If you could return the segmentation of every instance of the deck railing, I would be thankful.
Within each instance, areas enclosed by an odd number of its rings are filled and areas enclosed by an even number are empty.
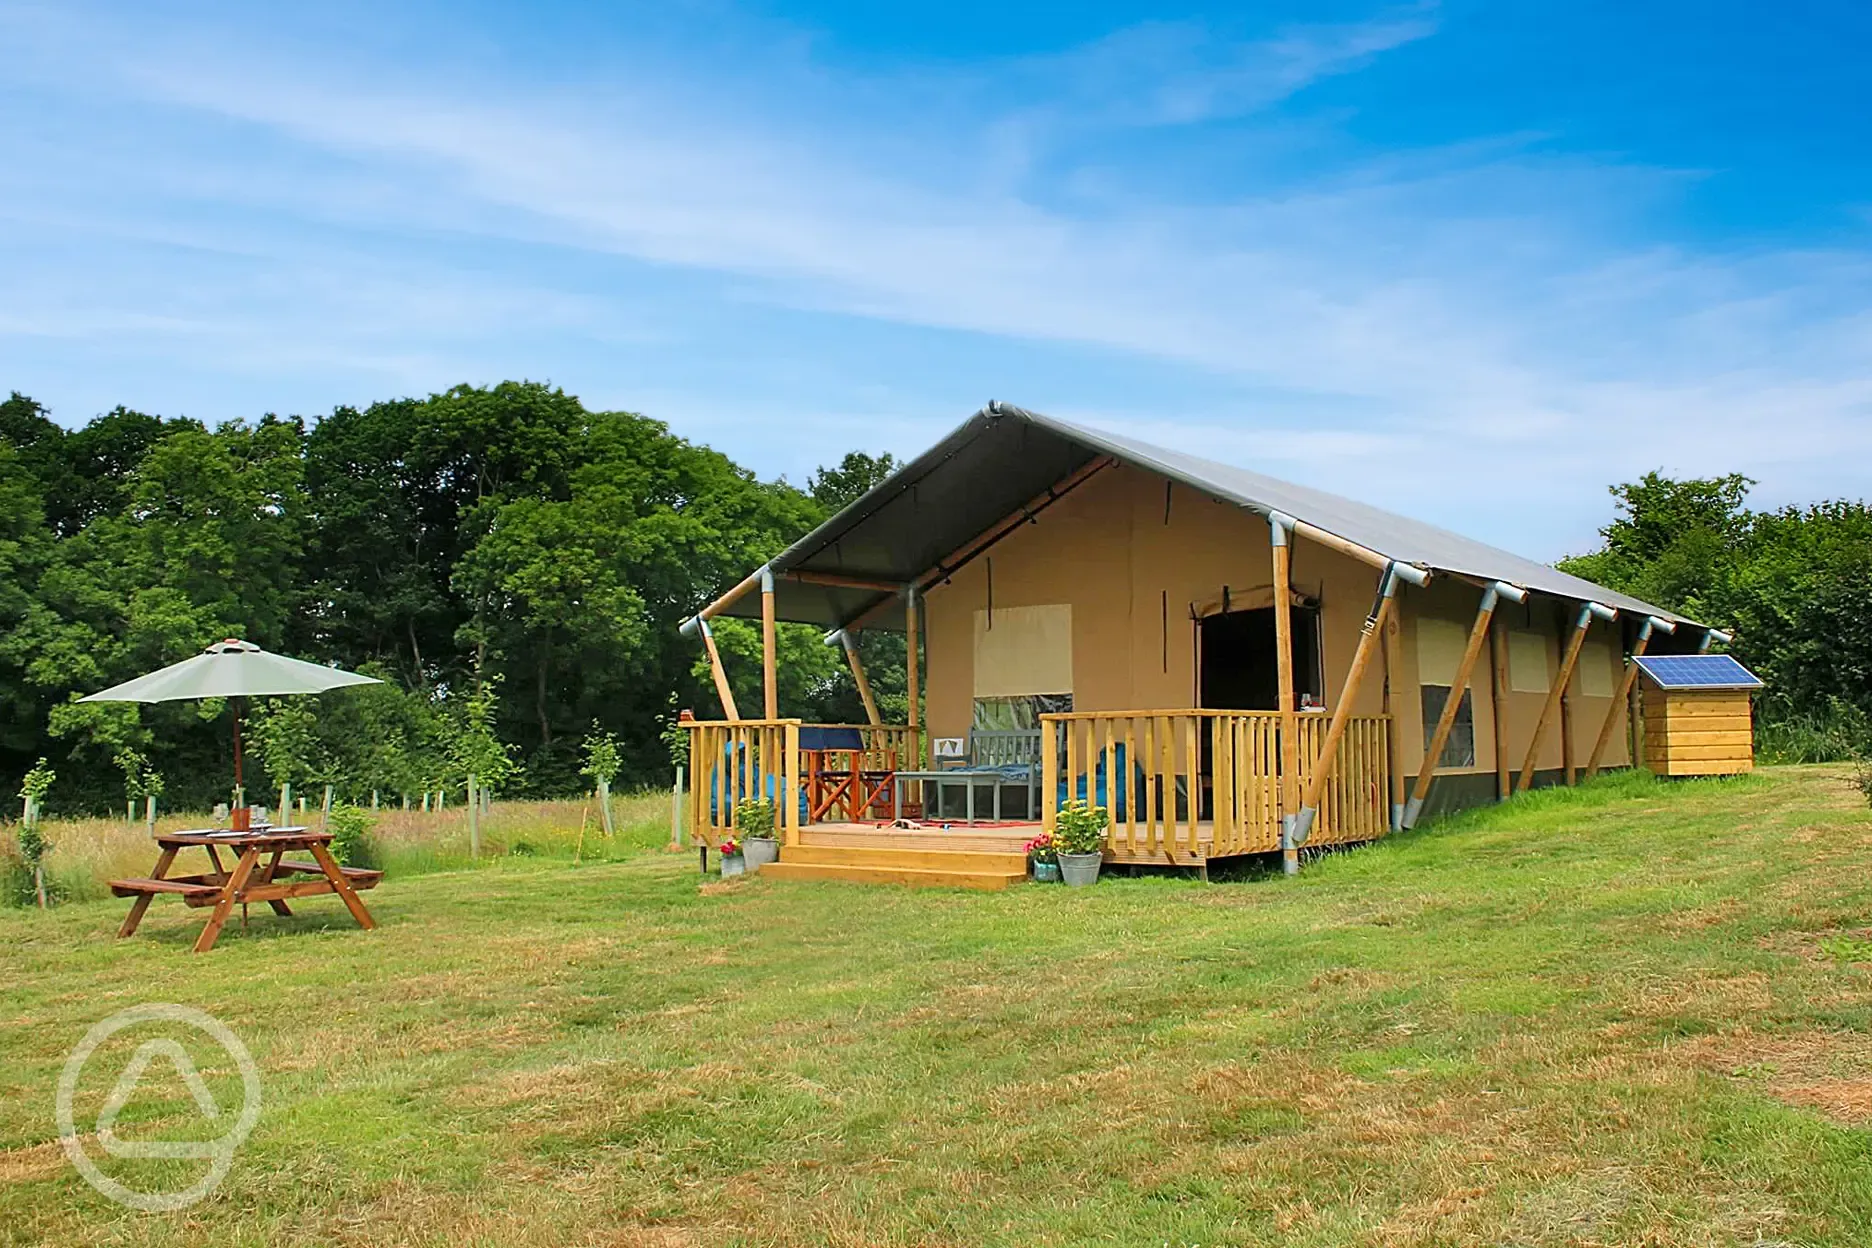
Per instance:
[[[1043,735],[1042,792],[1044,823],[1051,828],[1062,796],[1105,806],[1112,816],[1107,844],[1122,857],[1162,857],[1178,861],[1279,849],[1282,810],[1279,713],[1188,709],[1171,711],[1081,712],[1041,716],[1054,730]],[[1377,838],[1388,828],[1387,717],[1350,717],[1308,844],[1319,845]],[[1299,718],[1300,782],[1310,778],[1326,734],[1326,717],[1307,713]]]
[[[688,721],[682,725],[689,734],[690,785],[689,824],[693,837],[712,848],[736,833],[735,811],[739,802],[767,799],[775,803],[776,834],[787,844],[797,843],[800,820],[799,730],[802,721],[795,719],[726,721]]]
[[[1107,844],[1120,857],[1183,862],[1279,849],[1283,810],[1280,776],[1280,716],[1277,712],[1190,710],[1043,714],[1041,777],[1042,822],[1052,828],[1061,796],[1082,798],[1106,807],[1112,816]],[[793,845],[806,818],[802,796],[810,763],[801,752],[802,727],[855,729],[862,734],[863,750],[839,751],[838,766],[872,772],[909,771],[919,765],[921,730],[897,725],[808,725],[797,719],[687,722],[692,780],[688,797],[689,825],[697,839],[713,847],[735,832],[735,807],[744,800],[765,798],[775,803],[777,833]],[[1388,830],[1388,718],[1384,716],[1350,716],[1307,844],[1316,846],[1375,839]],[[1327,733],[1327,716],[1309,712],[1297,717],[1301,788],[1311,776]]]
[[[689,735],[691,780],[688,796],[688,823],[693,835],[712,847],[736,832],[735,807],[743,801],[767,799],[775,803],[776,831],[785,843],[796,844],[798,830],[806,821],[800,789],[807,779],[799,731],[805,727],[857,731],[863,744],[859,750],[831,750],[839,767],[873,773],[912,769],[920,765],[921,729],[898,725],[846,724],[810,724],[798,719],[682,722]]]

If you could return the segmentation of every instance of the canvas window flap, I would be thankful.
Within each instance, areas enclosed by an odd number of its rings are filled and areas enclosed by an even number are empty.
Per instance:
[[[997,608],[991,613],[978,609],[974,614],[974,696],[979,699],[1015,696],[1072,692],[1072,612],[1069,604]]]

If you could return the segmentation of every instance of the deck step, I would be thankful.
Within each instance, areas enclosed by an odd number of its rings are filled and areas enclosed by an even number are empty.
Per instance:
[[[1004,889],[1023,880],[1026,871],[934,869],[881,864],[861,865],[783,861],[764,865],[758,873],[764,878],[787,880],[834,880],[930,887],[946,887],[992,891]]]
[[[1039,832],[1039,827],[1011,831],[981,832],[926,830],[888,830],[857,828],[829,828],[809,827],[801,831],[802,846],[873,850],[892,849],[953,853],[1024,854],[1024,844]]]
[[[930,870],[1021,874],[1026,870],[1026,857],[1022,852],[965,850],[920,846],[915,847],[826,845],[788,845],[781,850],[781,861],[793,864],[914,868]]]

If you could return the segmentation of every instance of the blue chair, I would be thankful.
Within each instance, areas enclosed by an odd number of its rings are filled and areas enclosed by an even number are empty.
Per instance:
[[[714,772],[710,779],[710,814],[712,823],[720,825],[724,807],[754,796],[756,788],[750,771],[751,763],[746,757],[746,742],[731,742],[724,750],[726,766]],[[775,806],[777,815],[781,777],[776,771],[768,771],[761,780],[765,799]],[[809,823],[807,795],[804,784],[795,784],[800,824]]]
[[[1091,774],[1081,773],[1070,779],[1076,789],[1076,799],[1105,807],[1115,819],[1120,817],[1127,808],[1130,770],[1127,759],[1125,745],[1121,742],[1114,744],[1112,752],[1113,768],[1117,773],[1115,785],[1108,785],[1105,767],[1105,754],[1102,749],[1095,754],[1095,765]],[[1064,778],[1058,783],[1057,802],[1063,806],[1069,799],[1069,780]],[[1094,796],[1088,798],[1088,787]],[[1107,800],[1115,795],[1115,801]]]

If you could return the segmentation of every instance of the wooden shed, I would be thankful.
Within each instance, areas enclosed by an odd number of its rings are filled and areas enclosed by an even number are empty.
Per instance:
[[[1693,655],[1640,656],[1634,660],[1642,678],[1643,763],[1652,773],[1663,776],[1724,775],[1751,771],[1753,763],[1751,696],[1764,683],[1728,654],[1697,654]]]

